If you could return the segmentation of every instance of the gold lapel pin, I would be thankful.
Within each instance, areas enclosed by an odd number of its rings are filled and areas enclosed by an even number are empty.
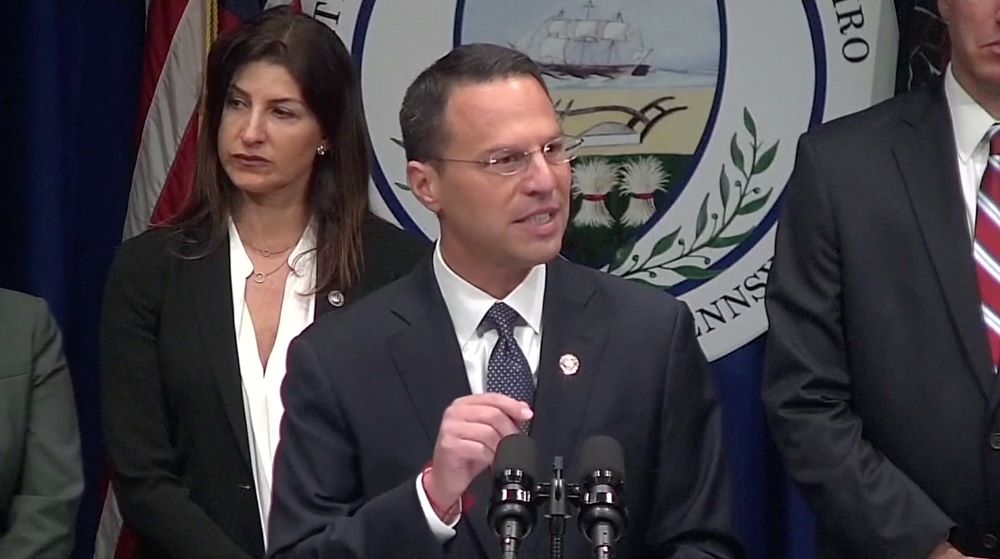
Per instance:
[[[559,366],[563,374],[568,376],[575,375],[579,370],[580,362],[577,356],[568,353],[561,356],[559,360]]]

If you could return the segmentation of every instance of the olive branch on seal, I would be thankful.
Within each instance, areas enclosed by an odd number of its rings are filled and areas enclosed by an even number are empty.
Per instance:
[[[695,220],[693,237],[683,233],[683,225],[658,240],[645,260],[632,253],[639,238],[633,239],[617,250],[608,268],[609,272],[628,279],[662,288],[649,280],[657,278],[662,271],[672,272],[686,279],[711,279],[721,271],[707,269],[714,261],[705,253],[712,249],[721,249],[739,245],[754,231],[753,226],[739,233],[731,233],[738,219],[758,212],[766,205],[774,188],[765,189],[753,185],[753,179],[767,170],[774,163],[780,139],[762,151],[756,124],[749,110],[745,107],[743,113],[744,126],[749,136],[749,160],[741,146],[738,132],[734,132],[729,145],[731,162],[738,174],[735,181],[730,180],[726,164],[722,165],[716,197],[711,191],[706,193]]]

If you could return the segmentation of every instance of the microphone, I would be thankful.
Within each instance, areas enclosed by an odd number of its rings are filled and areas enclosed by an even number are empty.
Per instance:
[[[626,522],[626,515],[621,497],[624,489],[624,455],[621,445],[613,438],[601,435],[590,438],[582,446],[578,462],[579,466],[577,479],[581,479],[579,502],[578,526],[582,533],[591,544],[593,555],[596,559],[612,559],[614,551],[614,544],[624,533]]]
[[[501,559],[517,559],[522,540],[530,534],[536,522],[536,512],[534,504],[535,481],[537,477],[537,452],[535,443],[528,435],[519,434],[506,437],[499,443],[493,465],[494,478],[493,489],[488,515],[488,523],[501,541]]]

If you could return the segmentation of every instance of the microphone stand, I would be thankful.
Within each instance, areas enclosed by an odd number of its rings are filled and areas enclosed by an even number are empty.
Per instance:
[[[581,493],[578,485],[565,483],[563,476],[564,465],[562,456],[556,456],[553,461],[553,478],[551,482],[539,484],[536,493],[536,498],[539,505],[547,502],[547,512],[545,516],[548,520],[550,537],[549,541],[550,559],[563,559],[563,542],[565,531],[566,519],[571,518],[568,505],[577,502]]]
[[[536,508],[545,505],[549,531],[549,559],[562,559],[566,520],[572,517],[570,507],[578,509],[581,514],[587,509],[588,522],[579,525],[593,545],[592,551],[597,559],[611,559],[615,556],[613,544],[625,526],[624,511],[618,509],[614,499],[623,482],[612,470],[597,469],[581,484],[569,483],[563,478],[564,461],[562,456],[554,456],[552,469],[553,476],[550,482],[534,484],[533,476],[511,466],[504,470],[504,477],[497,478],[488,516],[488,521],[501,541],[501,559],[518,559],[522,540],[535,524]],[[527,524],[508,522],[508,516]],[[623,465],[616,470],[624,470]]]

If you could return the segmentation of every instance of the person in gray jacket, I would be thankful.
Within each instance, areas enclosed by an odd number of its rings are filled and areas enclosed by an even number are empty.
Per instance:
[[[17,292],[0,289],[0,557],[7,559],[35,558],[40,559],[69,557],[73,550],[76,514],[84,485],[77,418],[70,375],[63,352],[59,329],[44,300]]]

